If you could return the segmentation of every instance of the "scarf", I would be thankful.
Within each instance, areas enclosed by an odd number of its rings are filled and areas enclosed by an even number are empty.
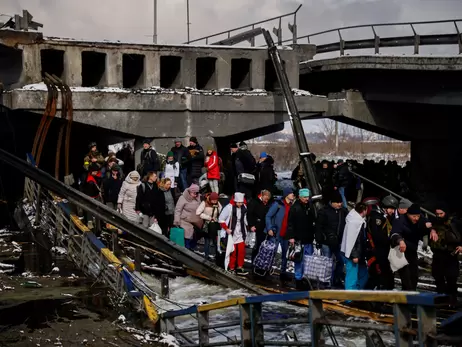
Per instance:
[[[281,228],[279,233],[281,237],[284,237],[286,233],[288,224],[288,217],[290,210],[290,206],[292,206],[288,203],[287,202],[285,198],[284,201],[283,199],[285,209],[284,216],[282,221]]]

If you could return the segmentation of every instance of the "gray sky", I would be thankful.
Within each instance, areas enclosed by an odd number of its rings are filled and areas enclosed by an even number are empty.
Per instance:
[[[458,0],[252,0],[190,0],[191,39],[293,11],[299,4],[303,4],[298,16],[299,34],[305,34],[342,26],[375,22],[388,22],[443,19],[462,17],[462,1]],[[106,39],[133,42],[151,42],[153,29],[153,0],[10,0],[0,0],[0,13],[12,14],[19,13],[24,9],[28,9],[37,21],[44,24],[43,32],[48,36],[70,37],[94,40]],[[181,43],[186,41],[186,0],[158,0],[158,43]],[[434,26],[425,30],[435,31],[454,28],[450,26]],[[360,33],[348,32],[345,37],[354,36]],[[319,40],[331,41],[328,36]],[[409,29],[402,28],[403,32],[408,33]],[[287,21],[282,28],[287,29]],[[272,29],[270,23],[267,28]]]

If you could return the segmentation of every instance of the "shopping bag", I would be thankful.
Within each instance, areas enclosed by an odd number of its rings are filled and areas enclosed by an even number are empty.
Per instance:
[[[333,259],[319,254],[315,254],[311,255],[305,255],[304,262],[304,276],[310,280],[313,280],[325,283],[329,283],[331,282],[333,266]]]
[[[162,234],[162,230],[159,225],[158,223],[154,222],[150,227],[149,229],[154,231],[159,234]]]
[[[404,253],[400,251],[399,246],[390,249],[388,257],[389,263],[390,261],[390,266],[393,272],[395,272],[408,265],[408,262],[406,258]]]

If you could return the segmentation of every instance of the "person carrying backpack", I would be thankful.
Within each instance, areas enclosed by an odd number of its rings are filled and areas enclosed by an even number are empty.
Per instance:
[[[140,173],[141,177],[145,177],[149,172],[155,172],[157,176],[161,168],[160,162],[156,151],[152,147],[149,140],[147,138],[143,143],[143,149],[140,156],[140,163],[137,168],[137,171]]]

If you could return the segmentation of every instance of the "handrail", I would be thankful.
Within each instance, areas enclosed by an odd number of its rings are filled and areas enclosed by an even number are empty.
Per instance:
[[[393,195],[400,199],[405,199],[404,197],[379,184],[357,173],[350,169],[348,170],[354,175],[362,179],[363,180],[368,182],[385,191],[392,195]],[[420,207],[421,210],[429,215],[433,217],[436,217],[436,215],[432,212],[422,207]]]
[[[398,345],[408,345],[412,340],[412,336],[416,336],[421,346],[429,341],[429,337],[437,334],[436,306],[444,302],[447,296],[434,293],[379,291],[319,290],[317,291],[308,291],[237,298],[211,304],[194,305],[187,308],[163,313],[158,323],[160,331],[173,335],[177,334],[197,332],[199,336],[197,344],[192,344],[187,346],[223,346],[233,344],[240,344],[244,346],[259,346],[263,345],[286,346],[302,346],[306,345],[319,346],[324,345],[322,334],[323,327],[337,326],[352,329],[368,330],[378,332],[394,332],[395,338]],[[323,300],[348,300],[394,304],[394,321],[389,324],[378,324],[351,322],[326,318],[323,307]],[[309,321],[304,318],[293,318],[271,319],[263,318],[262,309],[262,304],[269,302],[291,301],[302,299],[309,299]],[[299,341],[295,342],[264,340],[264,325],[286,325],[290,324],[308,324],[311,331],[311,341]],[[236,341],[210,342],[209,330],[221,327],[230,327],[240,325],[241,336]],[[212,311],[233,307],[239,307],[240,320],[215,323],[210,323],[210,315]],[[197,318],[198,323],[196,328],[192,327],[181,329],[175,328],[175,317],[190,315]],[[417,308],[418,330],[412,329],[411,309],[414,304]],[[336,339],[332,338],[333,343],[337,346]]]
[[[294,24],[292,25],[289,24],[289,30],[294,34],[292,39],[295,44],[297,39],[296,32],[297,34],[296,27],[296,16],[298,12],[302,6],[302,4],[300,4],[295,11],[278,16],[256,22],[252,23],[242,26],[231,29],[226,30],[221,32],[206,36],[196,39],[185,42],[184,44],[189,44],[200,41],[205,40],[207,45],[209,39],[215,37],[226,34],[228,34],[228,38],[231,38],[231,33],[237,31],[250,28],[255,30],[255,26],[261,24],[280,19],[279,20],[279,25],[278,29],[273,29],[273,30],[280,39],[279,41],[282,42],[282,26],[281,19],[286,17],[293,16]],[[251,42],[252,48],[254,45],[254,39]]]

